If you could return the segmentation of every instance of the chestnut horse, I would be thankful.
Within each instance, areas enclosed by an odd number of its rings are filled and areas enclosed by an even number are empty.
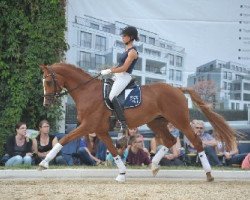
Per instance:
[[[69,64],[61,63],[56,63],[50,66],[40,65],[43,72],[44,100],[44,105],[48,105],[52,103],[55,98],[62,95],[61,91],[64,87],[74,100],[77,108],[77,119],[80,125],[75,129],[61,139],[56,148],[55,146],[40,164],[40,168],[48,168],[48,163],[65,144],[75,139],[93,132],[106,144],[108,149],[114,157],[120,173],[115,180],[120,181],[125,181],[125,174],[126,168],[118,156],[117,150],[114,146],[111,138],[108,133],[109,127],[109,119],[111,112],[104,103],[102,89],[102,81],[92,77],[81,69]],[[230,128],[223,118],[219,115],[211,110],[192,89],[171,87],[173,86],[163,83],[154,83],[154,84],[142,86],[142,101],[141,105],[135,108],[126,109],[125,112],[126,121],[129,128],[134,128],[146,124],[155,133],[156,137],[162,138],[165,146],[169,148],[176,144],[176,139],[171,135],[166,127],[166,123],[170,122],[184,134],[196,148],[198,152],[203,152],[203,147],[200,139],[193,131],[190,125],[189,112],[186,98],[184,93],[189,93],[193,102],[196,104],[205,115],[213,127],[218,138],[225,142],[229,148],[235,144],[236,134],[234,130]],[[206,172],[208,180],[213,180],[210,168]]]

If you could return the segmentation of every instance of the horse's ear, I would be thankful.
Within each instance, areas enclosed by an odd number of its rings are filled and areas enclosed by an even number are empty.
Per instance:
[[[47,67],[45,64],[42,64],[38,66],[41,68],[42,72],[43,71],[48,68]]]

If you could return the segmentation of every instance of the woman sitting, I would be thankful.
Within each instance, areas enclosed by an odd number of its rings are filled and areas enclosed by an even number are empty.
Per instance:
[[[22,122],[18,122],[15,127],[16,131],[16,135],[10,136],[7,141],[6,146],[6,155],[4,156],[9,156],[9,158],[5,164],[6,167],[10,167],[23,164],[26,165],[31,165],[32,163],[32,157],[34,150],[34,141],[33,141],[27,137],[26,138],[26,134],[27,128],[26,123]]]
[[[48,121],[46,120],[42,120],[39,124],[39,134],[36,138],[36,145],[35,145],[37,149],[37,155],[35,159],[35,163],[38,164],[42,161],[54,146],[54,145],[58,143],[58,140],[56,136],[52,135],[49,134],[50,130],[50,126]],[[62,155],[58,154],[50,163],[50,164],[61,165],[66,165],[66,161],[63,159]]]

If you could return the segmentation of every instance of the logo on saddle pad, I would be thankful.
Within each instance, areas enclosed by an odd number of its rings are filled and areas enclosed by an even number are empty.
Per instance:
[[[120,103],[123,107],[124,109],[129,108],[133,108],[139,106],[141,102],[141,87],[135,84],[134,79],[132,79],[130,83],[128,85],[121,93],[118,97],[117,97]],[[109,94],[110,92],[114,81],[111,79],[104,79],[103,84],[103,95],[106,106],[111,110],[113,110],[113,108],[112,104],[109,99]]]

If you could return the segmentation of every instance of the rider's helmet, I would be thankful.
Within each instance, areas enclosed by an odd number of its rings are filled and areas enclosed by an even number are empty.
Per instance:
[[[138,36],[138,32],[136,28],[132,26],[128,26],[126,27],[122,30],[121,35],[122,35],[126,36],[125,35],[130,37],[132,41],[134,40],[138,41],[139,40]]]

